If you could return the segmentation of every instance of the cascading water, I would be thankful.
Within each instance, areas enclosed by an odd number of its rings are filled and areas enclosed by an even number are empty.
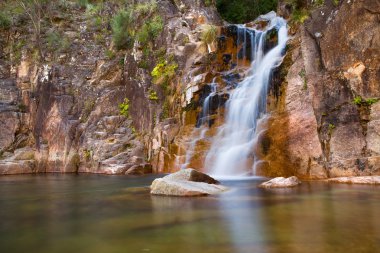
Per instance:
[[[185,163],[181,165],[181,169],[183,169],[187,168],[194,153],[195,145],[196,147],[197,142],[205,138],[205,135],[208,129],[206,123],[208,123],[210,114],[210,101],[213,96],[215,96],[217,89],[218,84],[216,82],[216,76],[211,83],[209,85],[211,90],[210,92],[204,100],[202,108],[202,112],[199,119],[198,120],[197,124],[197,128],[194,129],[191,135],[193,139],[190,143],[189,149],[187,150],[185,159]]]
[[[286,21],[280,17],[277,17],[273,11],[259,18],[269,22],[266,28],[262,31],[244,27],[244,36],[242,39],[240,34],[243,27],[238,25],[238,32],[237,41],[244,39],[243,52],[246,53],[247,32],[249,33],[251,44],[251,65],[248,76],[233,90],[230,93],[230,99],[227,101],[225,123],[219,129],[217,134],[214,138],[210,149],[206,158],[205,167],[212,175],[219,176],[238,176],[242,175],[253,174],[254,160],[253,150],[257,133],[257,126],[258,120],[266,113],[267,96],[269,83],[272,70],[281,64],[288,38]],[[265,42],[268,32],[273,31],[274,28],[277,32],[278,44],[267,52],[265,51]]]

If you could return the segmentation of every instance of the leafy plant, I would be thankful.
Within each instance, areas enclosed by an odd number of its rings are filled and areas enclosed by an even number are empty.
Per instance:
[[[126,117],[129,117],[129,99],[125,98],[123,102],[124,103],[119,104],[119,108],[120,114]]]
[[[157,94],[156,91],[150,89],[149,92],[149,99],[155,101],[157,101],[159,99]]]
[[[370,98],[365,101],[367,105],[373,105],[373,104],[378,102],[380,100],[377,98]]]
[[[361,105],[362,103],[362,98],[360,96],[356,96],[355,98],[354,96],[353,103],[356,105]]]
[[[341,0],[332,0],[332,2],[334,6],[338,6],[340,1]]]
[[[176,70],[178,67],[177,63],[168,63],[167,61],[163,61],[159,63],[155,66],[155,67],[151,73],[151,77],[152,76],[155,83],[164,83],[168,81],[168,79],[172,78],[175,74]]]

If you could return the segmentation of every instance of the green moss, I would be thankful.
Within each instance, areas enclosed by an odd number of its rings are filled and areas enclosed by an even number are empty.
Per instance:
[[[129,117],[129,107],[130,107],[129,103],[129,99],[125,98],[123,103],[119,104],[119,108],[120,114],[126,117]]]
[[[84,151],[83,149],[83,156],[84,158],[87,162],[90,161],[91,158],[93,153],[92,150],[85,149]]]
[[[298,74],[303,80],[303,89],[306,90],[307,90],[307,84],[306,73],[305,69],[302,69]]]

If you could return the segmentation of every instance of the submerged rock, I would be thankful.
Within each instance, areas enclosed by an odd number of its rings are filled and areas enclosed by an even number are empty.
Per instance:
[[[157,195],[180,196],[201,196],[220,193],[228,189],[226,187],[216,184],[220,182],[203,173],[197,171],[193,169],[185,169],[167,176],[154,180],[151,186],[151,194]]]
[[[363,184],[380,185],[380,176],[362,176],[358,177],[344,177],[332,178],[328,180],[329,182],[336,183],[355,184]]]
[[[298,185],[302,183],[301,182],[297,177],[293,176],[288,178],[281,177],[277,177],[270,180],[259,185],[259,187],[266,188],[278,188],[293,187]]]

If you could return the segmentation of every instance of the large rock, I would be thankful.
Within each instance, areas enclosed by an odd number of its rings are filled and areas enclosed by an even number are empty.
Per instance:
[[[151,186],[151,194],[157,195],[180,196],[201,196],[213,194],[218,194],[228,189],[221,185],[216,185],[217,181],[207,175],[192,169],[186,169],[164,177],[164,178],[155,179]]]
[[[297,177],[293,176],[288,178],[281,177],[277,177],[270,180],[259,185],[259,187],[266,188],[280,188],[293,187],[298,185],[302,183],[301,182]]]
[[[185,169],[169,175],[165,177],[166,179],[174,181],[184,181],[201,182],[209,184],[219,184],[219,182],[213,178],[205,174],[193,169]]]
[[[380,176],[363,176],[361,177],[341,177],[329,179],[328,181],[334,183],[356,184],[363,184],[380,185]]]

